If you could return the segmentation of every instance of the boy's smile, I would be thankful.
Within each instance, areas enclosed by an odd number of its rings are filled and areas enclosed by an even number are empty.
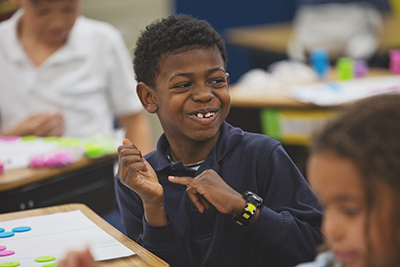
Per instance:
[[[169,54],[165,57],[161,59],[159,64],[160,72],[156,79],[156,83],[155,96],[157,108],[157,114],[163,127],[165,133],[171,145],[175,143],[188,146],[205,142],[213,146],[216,144],[219,134],[219,129],[228,114],[230,106],[229,85],[229,75],[226,73],[220,51],[215,47],[213,48],[196,48],[177,53]]]

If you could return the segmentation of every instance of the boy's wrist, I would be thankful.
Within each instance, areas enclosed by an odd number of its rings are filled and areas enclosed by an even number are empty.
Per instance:
[[[166,225],[168,221],[167,218],[165,210],[164,201],[160,201],[162,202],[143,203],[144,213],[146,222],[149,224],[156,226],[161,226]]]
[[[237,202],[241,203],[237,205],[236,206],[233,211],[232,213],[233,217],[234,215],[235,217],[240,215],[245,207],[247,203],[247,201],[241,196],[240,200]]]
[[[263,204],[263,199],[254,193],[249,191],[246,191],[243,195],[243,199],[244,199],[246,203],[244,207],[241,211],[239,215],[234,215],[233,219],[238,225],[243,226],[249,226],[258,216],[260,212],[259,209]]]

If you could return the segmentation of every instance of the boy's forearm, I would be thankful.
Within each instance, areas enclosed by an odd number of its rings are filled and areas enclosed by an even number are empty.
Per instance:
[[[147,223],[156,226],[161,226],[166,225],[168,221],[165,210],[164,201],[157,203],[143,203],[145,219]]]

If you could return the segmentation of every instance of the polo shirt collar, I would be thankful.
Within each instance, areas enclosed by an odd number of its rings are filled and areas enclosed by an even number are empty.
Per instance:
[[[236,128],[225,122],[224,121],[220,128],[221,130],[219,139],[217,145],[213,148],[212,152],[208,155],[205,161],[205,165],[214,166],[233,150],[236,145],[242,140],[244,133],[240,128]],[[157,146],[157,150],[153,152],[148,155],[148,160],[152,162],[152,166],[155,171],[160,171],[166,168],[171,166],[171,164],[178,164],[182,165],[180,162],[176,163],[172,163],[167,159],[166,154],[169,146],[170,146],[165,134],[162,134],[158,141]],[[217,167],[214,168],[217,169]]]
[[[80,24],[84,23],[83,20],[86,19],[82,16],[78,16],[73,27],[70,32],[66,43],[55,53],[59,52],[57,55],[57,61],[65,61],[63,62],[82,59],[86,58],[87,52],[89,48],[87,47],[91,44],[88,36],[84,29],[81,29]]]

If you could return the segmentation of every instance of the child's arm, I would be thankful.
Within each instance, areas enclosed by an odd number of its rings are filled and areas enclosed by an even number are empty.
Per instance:
[[[203,172],[195,178],[189,177],[180,177],[170,176],[169,179],[171,182],[188,186],[187,193],[189,197],[201,214],[205,209],[209,208],[210,203],[220,212],[224,214],[230,214],[236,216],[240,215],[246,205],[246,201],[239,192],[238,192],[231,188],[214,170],[210,169]],[[251,223],[256,219],[259,213],[257,209],[250,222]]]
[[[68,253],[65,259],[64,259],[59,263],[59,267],[98,267],[98,265],[95,261],[90,252],[88,248],[84,251],[76,251]]]
[[[9,130],[1,132],[0,134],[6,136],[20,136],[35,135],[40,137],[53,136],[60,136],[63,134],[65,126],[63,116],[59,113],[52,114],[46,113],[40,113],[27,118],[23,121],[13,128]]]
[[[145,217],[146,223],[156,226],[166,225],[168,221],[165,213],[163,188],[159,182],[156,173],[147,161],[142,156],[140,151],[127,139],[125,139],[122,146],[118,147],[118,176],[121,182],[139,195],[143,203]]]

